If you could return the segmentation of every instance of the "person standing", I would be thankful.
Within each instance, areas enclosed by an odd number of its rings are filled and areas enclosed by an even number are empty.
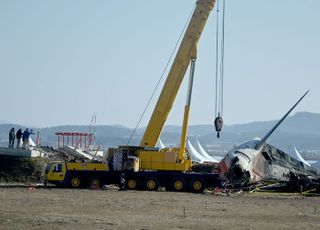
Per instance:
[[[16,136],[17,143],[16,144],[16,148],[19,149],[22,147],[22,133],[23,135],[22,130],[21,128],[17,131]]]
[[[12,128],[9,133],[9,148],[13,148],[14,146],[15,135],[15,131],[14,128]]]
[[[126,188],[126,176],[125,172],[124,172],[120,174],[120,181],[119,186],[120,190],[124,191]]]
[[[29,150],[29,140],[30,134],[34,134],[31,129],[31,132],[30,132],[28,128],[23,132],[23,147],[21,148],[28,150]]]

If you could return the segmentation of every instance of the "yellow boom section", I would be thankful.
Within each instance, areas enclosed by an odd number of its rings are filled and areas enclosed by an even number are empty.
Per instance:
[[[196,58],[196,51],[197,45],[206,23],[209,15],[214,6],[216,0],[198,0],[197,5],[194,11],[178,51],[168,75],[164,86],[157,102],[157,103],[140,144],[141,147],[147,146],[151,148],[155,146],[165,122],[172,107],[180,86],[190,62],[190,60]]]

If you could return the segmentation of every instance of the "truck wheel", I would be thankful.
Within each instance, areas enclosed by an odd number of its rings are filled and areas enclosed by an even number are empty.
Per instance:
[[[196,179],[192,179],[189,184],[189,188],[191,192],[196,193],[201,193],[203,192],[205,188],[205,184],[203,180],[199,178],[194,178]]]
[[[80,188],[82,186],[82,182],[80,177],[78,176],[73,176],[72,178],[71,176],[70,183],[71,188]]]
[[[171,183],[171,190],[177,192],[182,192],[186,190],[186,184],[187,186],[185,179],[181,178],[174,178]]]
[[[147,178],[144,183],[144,188],[149,191],[157,191],[159,187],[159,183],[160,184],[158,179],[157,178],[149,177],[151,178]]]
[[[88,184],[89,188],[95,189],[102,188],[102,184],[100,179],[98,178],[97,178],[93,177],[95,178],[91,178],[90,177],[89,182]]]
[[[129,178],[127,181],[127,182],[126,186],[128,190],[138,190],[140,187],[140,183],[139,179],[134,177],[135,178]]]

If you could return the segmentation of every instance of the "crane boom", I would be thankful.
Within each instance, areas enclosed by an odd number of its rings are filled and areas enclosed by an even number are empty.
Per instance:
[[[196,59],[197,51],[197,45],[206,23],[209,15],[214,6],[216,0],[197,0],[197,4],[187,28],[177,53],[170,70],[165,83],[147,127],[143,137],[140,143],[141,147],[147,146],[150,147],[155,147],[165,122],[172,107],[181,84],[191,60]]]

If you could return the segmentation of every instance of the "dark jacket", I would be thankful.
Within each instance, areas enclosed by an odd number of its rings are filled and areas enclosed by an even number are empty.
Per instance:
[[[23,134],[21,129],[19,129],[16,134],[16,138],[19,139],[23,138],[22,137],[22,133]]]
[[[29,139],[30,135],[31,134],[35,134],[33,132],[29,132],[28,128],[27,131],[26,129],[23,133],[23,140],[28,139]]]
[[[11,129],[9,133],[9,138],[10,140],[14,140],[15,138],[15,133],[14,129]]]

